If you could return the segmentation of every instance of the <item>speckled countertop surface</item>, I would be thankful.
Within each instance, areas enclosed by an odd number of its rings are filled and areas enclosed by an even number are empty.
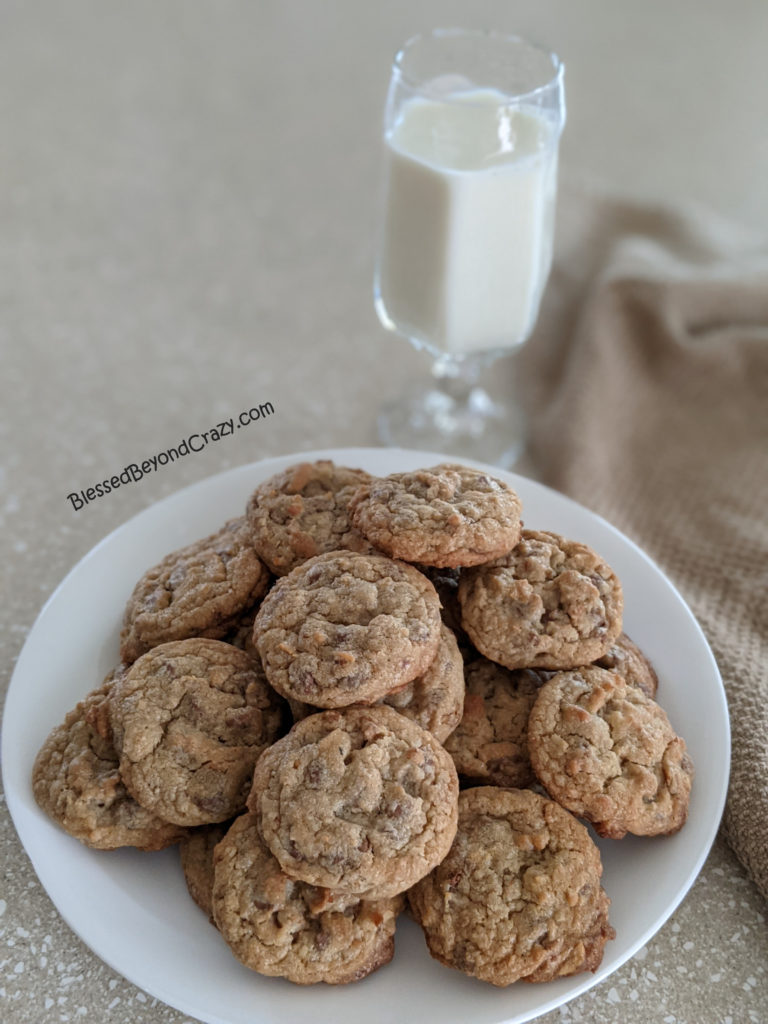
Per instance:
[[[102,3],[7,0],[0,10],[0,346],[0,517],[2,550],[0,668],[4,693],[24,639],[45,600],[70,568],[107,533],[163,496],[230,466],[303,449],[375,443],[373,408],[425,365],[417,354],[384,336],[372,313],[370,294],[380,113],[391,53],[413,31],[439,24],[494,25],[544,39],[560,51],[567,61],[570,119],[562,150],[563,180],[594,179],[635,198],[692,199],[768,233],[767,142],[759,130],[768,105],[762,60],[768,20],[761,0],[699,5],[570,3],[424,2],[379,5],[338,2]],[[718,840],[688,897],[651,942],[605,982],[542,1021],[732,1024],[768,1022],[766,906],[725,844]],[[3,804],[0,812],[0,1019],[9,1024],[84,1021],[178,1024],[188,1018],[148,997],[102,963],[63,923],[37,880]],[[65,496],[187,435],[267,400],[275,414],[75,513]]]

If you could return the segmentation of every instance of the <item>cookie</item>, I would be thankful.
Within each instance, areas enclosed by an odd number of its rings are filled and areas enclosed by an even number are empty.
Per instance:
[[[213,924],[212,898],[214,878],[213,853],[215,847],[226,834],[233,821],[229,821],[188,829],[179,846],[181,864],[187,889],[194,902],[202,909]]]
[[[255,603],[266,592],[270,579],[268,571],[255,552],[242,518],[230,520],[216,533],[168,555],[139,580],[126,606],[120,640],[121,659],[128,665],[153,647],[166,642],[194,637],[222,638],[231,630],[244,610]]]
[[[658,687],[658,677],[650,661],[630,638],[623,631],[604,656],[596,660],[595,665],[610,670],[618,674],[630,685],[639,687],[651,698],[655,698]]]
[[[433,734],[439,741],[444,742],[460,722],[463,711],[465,686],[464,681],[463,659],[454,635],[447,627],[443,626],[436,656],[424,674],[376,703],[386,704]],[[294,723],[321,709],[296,701],[289,701]]]
[[[442,464],[434,467],[375,479],[359,488],[350,501],[351,521],[371,543],[394,558],[439,567],[471,566],[486,562],[509,551],[519,540],[521,528],[521,505],[518,497],[509,485],[481,471],[460,465]]]
[[[333,551],[309,560],[276,583],[261,605],[254,622],[254,639],[270,684],[286,697],[324,708],[374,702],[424,673],[436,655],[440,634],[440,603],[433,585],[416,568],[384,557]]]
[[[447,627],[442,626],[436,655],[425,672],[415,680],[385,697],[380,703],[386,704],[434,735],[440,742],[444,742],[459,724],[463,711],[465,687],[463,658],[454,635]]]
[[[614,571],[586,544],[567,540],[551,532],[523,531],[522,539],[509,554],[489,564],[463,572],[458,593],[462,611],[462,622],[472,642],[483,655],[511,669],[524,668],[565,669],[591,663],[606,654],[621,632],[623,605],[621,585]]]
[[[375,550],[352,525],[349,517],[348,504],[353,493],[371,477],[364,470],[335,465],[330,459],[294,465],[268,479],[255,490],[247,504],[246,515],[252,541],[261,558],[275,575],[282,576],[310,558],[329,551],[346,550],[371,554]]]
[[[466,693],[462,718],[456,729],[445,741],[446,750],[451,754],[459,774],[464,779],[498,786],[525,787],[534,780],[528,751],[527,732],[528,717],[543,680],[540,674],[531,669],[509,670],[480,656],[465,666]]]
[[[251,969],[264,975],[284,977],[297,984],[343,984],[358,981],[390,961],[394,953],[395,920],[403,902],[401,897],[377,900],[362,900],[303,883],[288,876],[261,839],[255,814],[245,814],[238,818],[216,848],[214,858],[213,910],[215,923],[237,958]]]
[[[408,893],[412,913],[423,929],[431,955],[444,964],[498,986],[506,986],[518,980],[541,981],[598,969],[606,942],[616,935],[608,921],[609,900],[600,884],[602,869],[599,852],[587,831],[574,817],[555,803],[528,790],[481,787],[461,792],[457,836],[445,860]]]
[[[681,828],[686,819],[694,769],[683,740],[676,735],[663,709],[637,687],[628,685],[618,674],[593,666],[558,673],[543,685],[529,717],[529,743],[532,765],[539,780],[552,797],[574,813],[591,821],[599,835],[617,839],[629,832],[638,835],[670,834]]]
[[[288,875],[304,882],[367,898],[380,898],[401,893],[434,867],[448,851],[456,829],[458,781],[452,760],[434,736],[386,705],[369,708],[356,707],[313,715],[296,724],[288,735],[264,752],[257,765],[248,807],[258,814],[261,835]]]
[[[85,697],[50,734],[36,757],[32,777],[33,792],[38,805],[68,833],[89,847],[105,850],[128,846],[144,850],[159,850],[178,842],[187,830],[168,823],[138,804],[127,791],[119,773],[118,760],[108,722],[108,697],[115,677],[121,674],[122,668],[110,674],[102,686]]]
[[[194,638],[157,646],[137,660],[115,687],[110,700],[110,717],[123,780],[135,799],[167,821],[190,827],[229,819],[244,808],[255,762],[262,751],[280,734],[283,718],[282,703],[266,682],[256,661],[235,647],[214,639]]]

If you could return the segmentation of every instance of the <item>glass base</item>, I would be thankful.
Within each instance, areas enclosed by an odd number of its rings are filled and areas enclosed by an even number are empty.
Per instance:
[[[452,393],[437,386],[385,406],[378,416],[379,439],[388,446],[425,449],[480,461],[508,469],[517,463],[525,449],[525,424],[523,414],[518,405],[495,402],[484,389],[475,385],[462,394]]]

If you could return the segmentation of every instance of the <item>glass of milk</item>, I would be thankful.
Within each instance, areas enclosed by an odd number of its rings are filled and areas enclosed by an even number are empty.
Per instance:
[[[375,307],[382,324],[433,356],[432,386],[383,410],[378,424],[385,443],[444,451],[511,466],[523,451],[522,413],[512,400],[493,400],[479,384],[490,363],[524,343],[533,330],[552,260],[559,138],[565,121],[563,65],[555,55],[516,36],[458,29],[437,31],[412,38],[397,54],[392,69],[384,122],[385,194],[374,284]]]

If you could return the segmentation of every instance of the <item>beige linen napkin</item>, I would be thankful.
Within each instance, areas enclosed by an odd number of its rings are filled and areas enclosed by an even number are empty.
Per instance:
[[[768,899],[768,246],[708,216],[596,200],[573,190],[562,195],[558,233],[558,255],[537,332],[518,360],[531,418],[531,459],[539,478],[599,512],[643,547],[680,589],[708,637],[723,676],[730,709],[733,746],[730,786],[724,822],[725,834],[764,896]]]

